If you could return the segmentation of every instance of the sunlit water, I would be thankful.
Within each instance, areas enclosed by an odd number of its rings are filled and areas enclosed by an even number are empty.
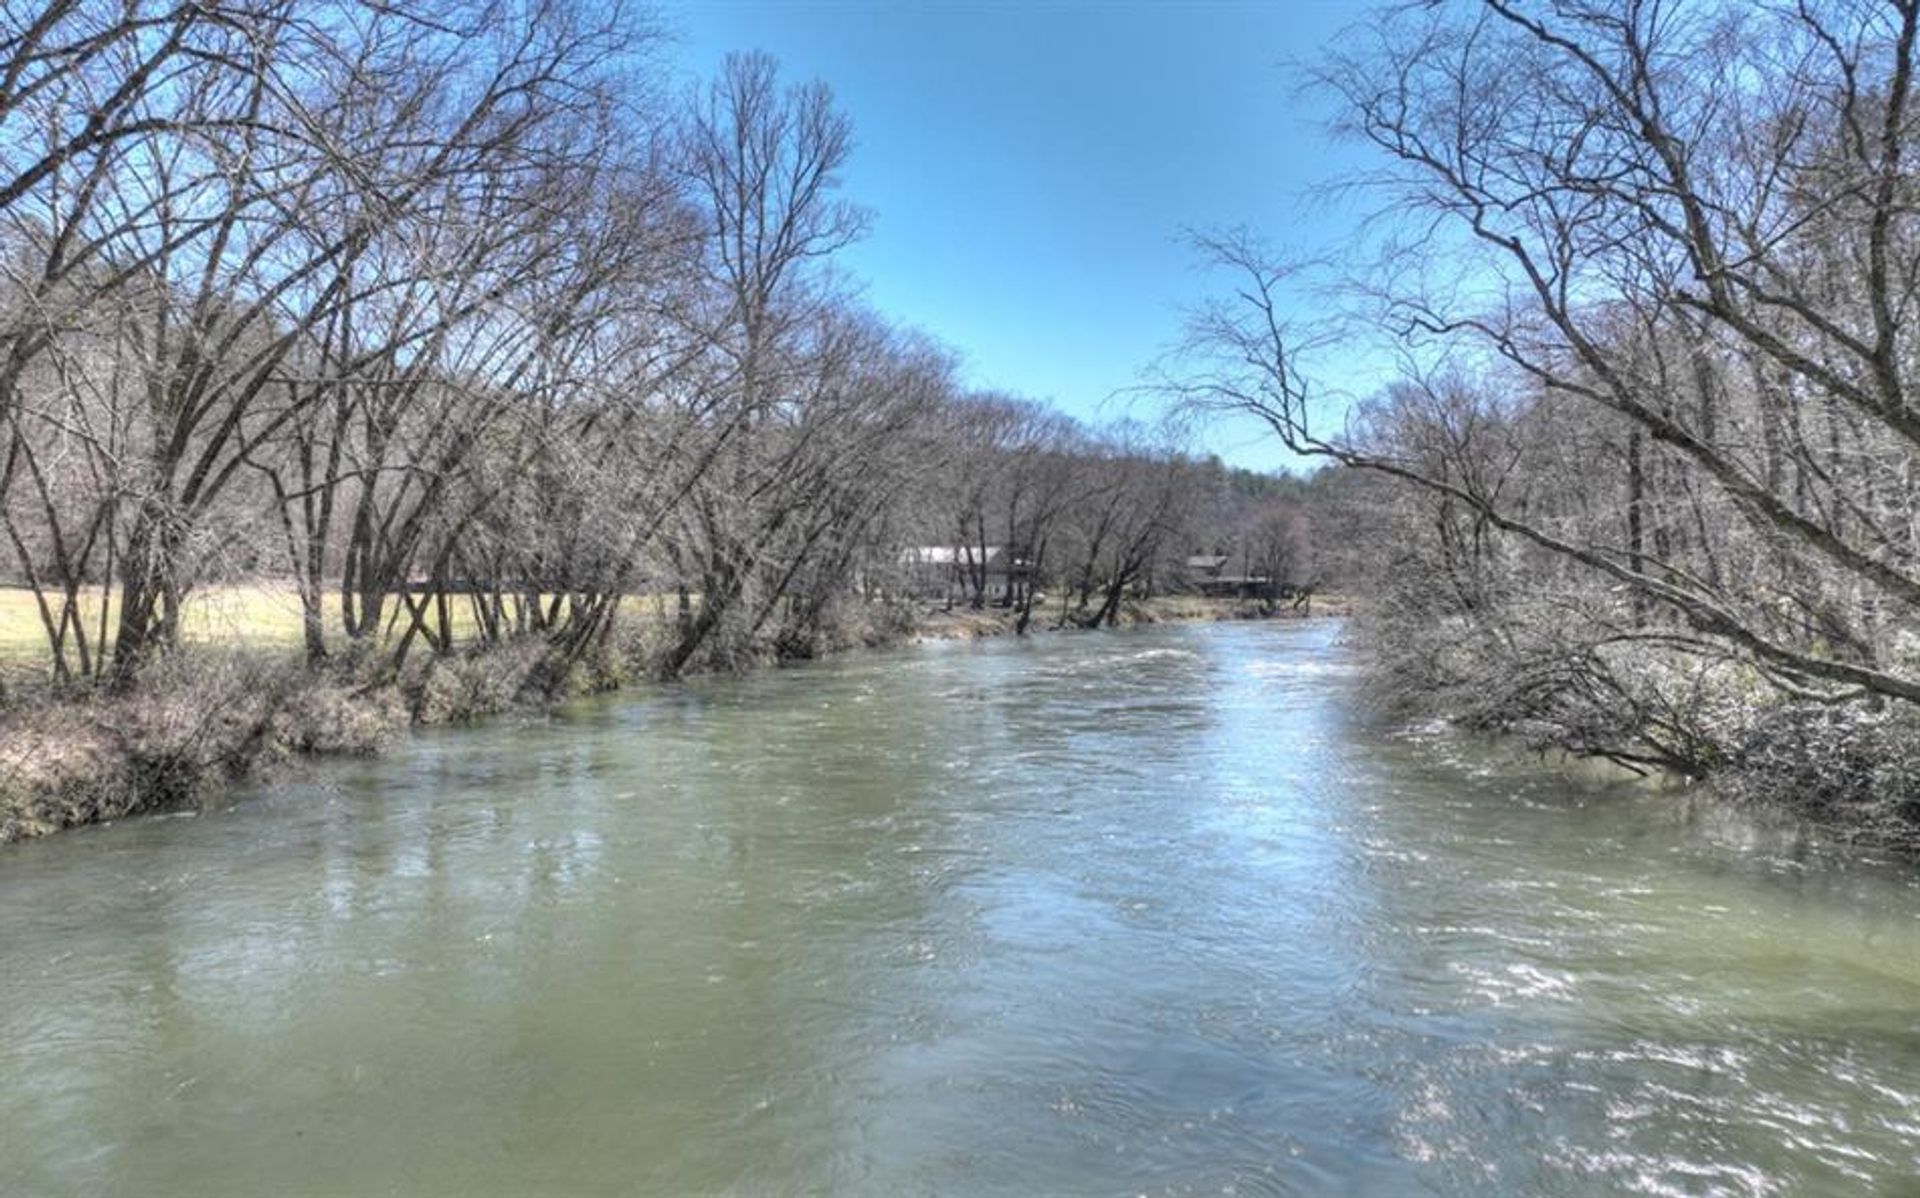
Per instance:
[[[1669,793],[1582,781],[1443,737],[1391,737],[1364,726],[1335,624],[1197,627],[916,649],[583,706],[556,718],[425,735],[384,760],[345,763],[215,812],[76,833],[0,852],[0,1192],[172,1194],[1735,1194],[1914,1193],[1920,1176],[1920,884],[1912,867],[1829,850]]]

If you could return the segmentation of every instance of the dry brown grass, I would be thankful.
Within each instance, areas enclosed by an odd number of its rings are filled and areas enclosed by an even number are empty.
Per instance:
[[[296,650],[302,642],[302,612],[297,592],[286,584],[252,583],[203,588],[188,596],[182,615],[182,640],[187,646],[253,650]],[[48,641],[33,593],[23,587],[0,587],[0,668],[16,674],[45,667],[49,654]],[[459,597],[450,606],[456,644],[475,641],[478,629],[468,599]],[[672,600],[665,596],[631,596],[623,601],[623,614],[652,619],[662,618]],[[328,594],[322,601],[328,635],[337,640],[340,623],[338,594]],[[99,627],[100,597],[96,591],[82,598],[81,604],[89,634]],[[109,630],[118,614],[118,600],[111,601],[107,612]]]

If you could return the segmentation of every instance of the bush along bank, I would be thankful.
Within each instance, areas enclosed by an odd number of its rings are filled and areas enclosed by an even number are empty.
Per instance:
[[[1437,719],[1466,730],[1516,738],[1530,748],[1610,761],[1637,774],[1699,784],[1705,794],[1737,804],[1791,814],[1843,839],[1920,854],[1920,715],[1910,705],[1859,700],[1837,703],[1793,696],[1749,663],[1727,654],[1675,654],[1668,639],[1620,635],[1613,625],[1566,607],[1533,606],[1521,613],[1502,609],[1498,619],[1432,618],[1432,612],[1392,593],[1357,616],[1352,630],[1364,660],[1375,711],[1393,721]]]
[[[511,643],[430,660],[401,677],[384,679],[350,661],[311,666],[286,658],[199,649],[170,653],[130,692],[43,696],[16,707],[0,723],[0,843],[137,814],[189,807],[302,756],[376,754],[410,726],[476,719],[542,698],[535,691],[544,653],[539,646]]]
[[[458,724],[659,679],[658,662],[665,633],[638,626],[625,636],[611,637],[590,654],[564,660],[545,638],[531,636],[420,659],[394,675],[379,657],[341,657],[313,665],[279,655],[191,648],[168,654],[129,692],[46,693],[18,700],[0,720],[0,844],[145,813],[176,810],[202,804],[238,784],[271,776],[307,757],[378,754],[413,727]],[[996,609],[917,612],[900,606],[876,607],[869,617],[802,644],[766,643],[756,653],[694,662],[679,674],[745,670],[861,648],[882,648],[917,640],[1012,635],[1017,613]],[[1258,607],[1207,600],[1160,599],[1126,604],[1118,625],[1252,618],[1265,614]]]

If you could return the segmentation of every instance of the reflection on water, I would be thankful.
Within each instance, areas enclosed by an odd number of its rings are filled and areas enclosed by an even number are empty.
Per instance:
[[[1896,1190],[1920,1173],[1920,884],[1910,867],[1841,854],[1671,795],[1575,780],[1439,737],[1383,737],[1358,721],[1334,625],[1201,627],[926,648],[580,707],[558,718],[426,736],[387,760],[346,764],[227,810],[67,835],[0,854],[0,1193],[631,1193],[1841,1194]]]

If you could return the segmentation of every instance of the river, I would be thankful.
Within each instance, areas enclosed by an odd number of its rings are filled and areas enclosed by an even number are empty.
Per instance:
[[[217,810],[73,833],[0,851],[0,1194],[256,1194],[1846,1194],[1906,1192],[1920,1174],[1920,874],[1665,791],[1581,778],[1447,736],[1389,735],[1363,721],[1336,622],[1195,626],[924,647],[582,704],[550,717],[423,734],[380,760],[334,762]]]

